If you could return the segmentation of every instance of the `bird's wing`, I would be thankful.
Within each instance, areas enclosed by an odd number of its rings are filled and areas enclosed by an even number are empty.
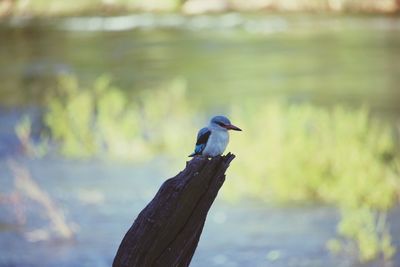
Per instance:
[[[189,156],[192,156],[201,154],[204,149],[205,148],[211,132],[206,126],[199,131],[197,136],[197,140],[194,153]]]

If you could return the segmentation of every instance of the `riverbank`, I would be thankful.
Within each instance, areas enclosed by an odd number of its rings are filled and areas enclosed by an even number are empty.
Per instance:
[[[300,0],[296,1],[290,0],[253,0],[249,1],[231,0],[152,0],[145,1],[135,0],[93,0],[80,2],[56,0],[52,1],[46,0],[39,1],[25,0],[4,0],[0,2],[0,18],[15,17],[52,17],[86,15],[121,15],[136,12],[158,12],[162,13],[169,12],[176,12],[190,15],[212,13],[222,13],[231,11],[240,12],[312,12],[319,13],[323,12],[332,13],[349,13],[372,14],[399,14],[400,10],[400,0],[382,0],[378,1],[370,0],[320,0],[316,1],[306,0]]]

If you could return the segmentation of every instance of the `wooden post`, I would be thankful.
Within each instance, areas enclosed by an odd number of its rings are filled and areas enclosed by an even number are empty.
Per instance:
[[[189,162],[184,170],[174,177],[165,181],[151,202],[142,210],[121,242],[113,263],[113,267],[154,266],[188,266],[194,253],[200,238],[207,214],[225,179],[225,173],[231,161],[236,157],[229,152],[226,156],[220,156],[210,159],[202,157],[195,157]]]

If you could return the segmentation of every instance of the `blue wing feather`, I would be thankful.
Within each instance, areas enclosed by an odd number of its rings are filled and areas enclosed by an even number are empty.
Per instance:
[[[196,145],[195,148],[194,153],[193,153],[188,157],[192,157],[196,155],[201,155],[202,152],[206,146],[208,140],[211,133],[211,131],[206,127],[204,127],[198,132]]]
[[[195,151],[193,151],[197,154],[200,154],[204,149],[205,148],[205,144],[199,144],[201,145],[196,145],[195,147]]]

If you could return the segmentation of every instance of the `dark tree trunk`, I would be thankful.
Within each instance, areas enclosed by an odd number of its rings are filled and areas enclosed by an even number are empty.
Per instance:
[[[200,238],[207,214],[217,194],[225,179],[225,172],[234,158],[233,154],[229,153],[225,156],[220,156],[210,159],[195,157],[188,163],[185,169],[176,176],[168,180],[163,184],[154,198],[140,213],[122,241],[113,262],[113,267],[152,266],[188,266],[194,253]]]

